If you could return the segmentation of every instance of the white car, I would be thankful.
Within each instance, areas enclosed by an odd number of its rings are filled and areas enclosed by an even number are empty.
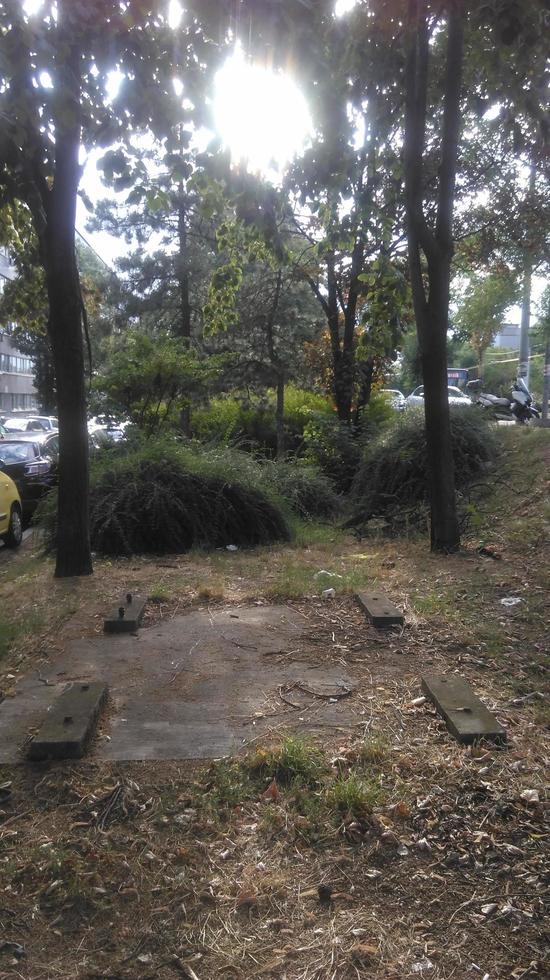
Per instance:
[[[404,410],[406,399],[402,392],[396,389],[383,389],[378,393],[385,398],[391,406],[393,408],[397,410]]]
[[[39,416],[19,416],[17,417],[7,418],[3,424],[8,431],[13,433],[24,432],[36,432],[58,430],[58,419],[53,417]]]
[[[468,396],[458,388],[454,386],[448,386],[448,400],[450,405],[458,405],[464,407],[471,406],[472,402]],[[424,405],[424,385],[419,385],[405,400],[406,407],[418,407]]]

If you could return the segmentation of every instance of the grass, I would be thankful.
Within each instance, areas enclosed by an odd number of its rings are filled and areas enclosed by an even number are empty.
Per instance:
[[[13,622],[6,620],[3,614],[0,618],[0,661],[9,654],[14,642],[21,631],[21,627]]]
[[[368,780],[359,776],[352,772],[348,775],[337,777],[327,790],[327,800],[330,806],[342,814],[360,818],[369,815],[375,807],[380,805],[383,800],[383,793],[379,782],[373,779]]]
[[[386,736],[382,735],[378,735],[365,738],[359,747],[357,753],[359,762],[366,766],[379,768],[386,762],[389,756],[390,746],[389,742]]]
[[[327,769],[326,758],[317,746],[308,740],[297,737],[285,737],[276,745],[258,748],[246,757],[243,764],[249,772],[267,779],[274,779],[283,786],[297,785],[315,787],[320,783]]]
[[[168,588],[163,583],[157,583],[150,588],[148,599],[155,604],[162,604],[170,601],[171,594]]]

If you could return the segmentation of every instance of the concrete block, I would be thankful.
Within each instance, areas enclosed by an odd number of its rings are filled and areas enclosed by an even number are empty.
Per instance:
[[[451,734],[461,743],[468,744],[482,738],[498,742],[506,742],[506,732],[494,716],[474,693],[467,681],[461,675],[449,674],[447,675],[424,675],[421,679],[422,690],[433,703],[444,719]]]
[[[104,632],[111,633],[121,633],[136,632],[141,622],[146,604],[146,600],[127,593],[121,600],[111,616],[107,617],[104,621]]]
[[[29,747],[28,756],[29,760],[62,759],[70,759],[81,758],[86,752],[89,742],[96,730],[99,719],[106,702],[108,687],[102,682],[79,682],[71,685],[55,700],[49,709],[42,725]]]
[[[395,626],[403,626],[404,622],[404,618],[402,613],[383,593],[377,592],[360,592],[355,594],[355,598],[366,614],[371,623],[378,628],[383,628]]]

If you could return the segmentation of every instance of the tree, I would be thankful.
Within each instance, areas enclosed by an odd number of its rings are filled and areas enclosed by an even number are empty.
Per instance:
[[[22,201],[30,212],[44,270],[49,304],[48,331],[54,358],[60,432],[57,576],[86,575],[92,571],[88,519],[88,451],[83,336],[83,303],[75,254],[75,212],[81,169],[80,150],[124,140],[130,130],[148,130],[165,137],[185,116],[182,98],[175,95],[174,76],[185,77],[186,104],[196,106],[209,44],[190,13],[176,45],[168,24],[155,5],[140,0],[129,7],[114,0],[59,0],[46,3],[32,20],[16,0],[3,0],[0,9],[3,55],[0,77],[0,191],[4,199]],[[117,67],[123,78],[117,97],[109,100],[106,95],[109,72]]]
[[[503,314],[518,300],[518,283],[512,272],[504,264],[483,275],[473,274],[466,286],[453,319],[453,327],[459,331],[461,337],[467,340],[477,356],[479,377],[483,376],[484,356],[502,326]]]
[[[452,224],[460,124],[460,99],[463,61],[464,9],[461,1],[451,2],[448,12],[439,177],[434,218],[425,211],[424,162],[428,104],[428,88],[430,57],[430,37],[427,0],[408,0],[406,87],[406,110],[404,156],[410,276],[423,372],[427,451],[430,480],[431,534],[431,550],[454,551],[459,547],[459,531],[456,510],[454,474],[451,446],[446,350],[453,237]],[[426,259],[427,275],[423,267],[422,254]]]
[[[350,423],[357,383],[367,393],[373,363],[368,354],[357,361],[357,352],[363,350],[368,331],[363,331],[363,345],[359,347],[357,334],[371,277],[380,278],[381,267],[398,279],[399,255],[403,248],[403,207],[397,133],[403,101],[396,80],[396,68],[402,61],[398,35],[390,35],[374,26],[360,5],[345,24],[334,18],[330,5],[321,5],[316,30],[319,40],[318,50],[309,59],[308,84],[317,112],[314,121],[316,132],[312,145],[292,169],[287,182],[292,195],[290,202],[296,226],[310,241],[302,256],[301,270],[322,310],[330,337],[333,367],[333,392],[339,420]],[[383,346],[393,348],[397,337],[389,322]],[[385,18],[387,3],[378,3],[381,18]],[[377,347],[382,339],[380,321],[376,327]],[[397,288],[395,301],[402,295]]]
[[[123,349],[113,349],[103,373],[94,378],[93,386],[98,400],[98,411],[125,417],[149,434],[155,433],[168,422],[172,422],[188,403],[192,394],[203,390],[206,380],[212,377],[217,368],[216,359],[211,359],[209,363],[199,362],[196,355],[188,347],[184,338],[176,338],[160,333],[153,337],[140,332],[132,331],[125,334]]]
[[[276,408],[277,456],[281,459],[285,452],[284,410],[286,384],[300,378],[304,369],[304,345],[320,332],[320,321],[318,308],[305,284],[301,282],[291,261],[285,263],[270,255],[271,261],[257,258],[243,269],[242,281],[235,299],[235,322],[229,325],[226,331],[205,338],[205,349],[228,351],[227,369],[221,375],[221,383],[229,384],[234,389],[251,386],[257,389],[276,388]]]
[[[100,163],[105,183],[118,193],[118,200],[106,199],[95,205],[88,226],[89,230],[103,230],[123,237],[134,249],[116,263],[129,289],[127,307],[128,316],[142,320],[145,329],[149,319],[159,328],[189,341],[202,333],[202,309],[206,296],[206,285],[213,262],[215,231],[211,220],[206,216],[199,177],[210,159],[206,154],[199,154],[188,145],[192,133],[179,128],[173,140],[144,151],[141,147],[126,146],[125,154],[108,152]],[[124,199],[120,197],[122,190],[129,190]]]

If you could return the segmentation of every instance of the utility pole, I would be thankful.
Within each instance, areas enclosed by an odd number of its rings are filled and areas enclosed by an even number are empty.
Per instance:
[[[528,388],[529,386],[529,338],[531,303],[532,261],[532,256],[528,240],[526,240],[524,246],[523,278],[519,358],[518,377],[523,378]],[[535,178],[536,174],[534,162],[530,168],[528,195],[532,199],[535,191]],[[529,232],[525,229],[526,238]]]

